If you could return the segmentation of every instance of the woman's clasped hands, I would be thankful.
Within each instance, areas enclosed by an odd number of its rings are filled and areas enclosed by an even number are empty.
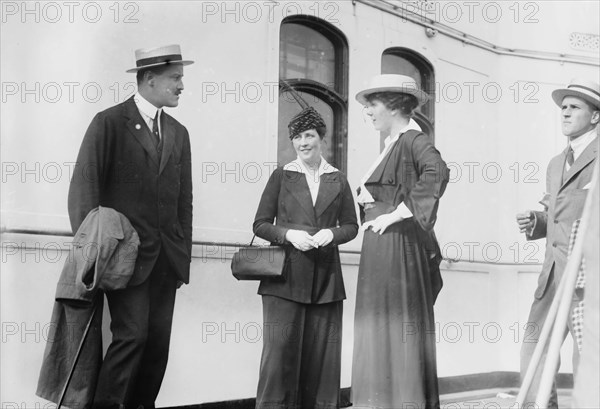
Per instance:
[[[333,240],[333,232],[329,229],[322,229],[312,236],[305,231],[291,229],[286,232],[285,239],[289,242],[297,249],[301,251],[307,251],[311,249],[326,246]]]

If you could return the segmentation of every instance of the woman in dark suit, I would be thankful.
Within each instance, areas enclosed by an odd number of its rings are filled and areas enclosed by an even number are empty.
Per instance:
[[[291,142],[298,158],[273,172],[262,195],[253,226],[255,235],[286,248],[286,265],[283,280],[262,280],[258,293],[262,295],[264,324],[263,335],[263,348],[256,404],[257,409],[324,408],[339,408],[341,352],[342,304],[345,294],[338,245],[351,241],[357,234],[358,228],[354,201],[345,175],[325,161],[320,152],[326,129],[323,119],[312,107],[307,107],[288,124]]]
[[[388,135],[383,151],[362,179],[358,199],[361,209],[364,233],[357,288],[352,378],[352,394],[353,408],[439,408],[435,345],[435,330],[433,304],[442,284],[439,268],[441,254],[433,231],[439,202],[448,181],[448,169],[429,137],[422,132],[411,116],[415,108],[427,101],[427,94],[419,90],[413,78],[399,75],[381,75],[374,78],[369,88],[357,94],[357,100],[364,105],[376,129]]]

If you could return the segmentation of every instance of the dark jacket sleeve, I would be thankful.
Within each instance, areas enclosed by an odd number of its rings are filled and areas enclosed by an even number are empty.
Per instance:
[[[186,128],[185,130],[184,138],[184,142],[181,161],[180,192],[178,200],[178,219],[183,231],[188,253],[191,257],[192,241],[192,233],[193,227],[192,223],[193,213],[192,173],[191,150],[189,135]]]
[[[73,235],[77,231],[90,210],[94,209],[100,205],[101,198],[100,196],[101,188],[104,182],[106,168],[107,168],[105,152],[109,150],[108,138],[106,134],[106,119],[101,112],[95,116],[87,130],[81,145],[70,183],[68,198],[68,211]]]
[[[281,186],[281,179],[283,175],[282,169],[278,168],[272,173],[262,194],[253,225],[253,232],[259,237],[276,244],[284,244],[286,234],[289,229],[273,224],[277,215],[279,194]]]
[[[449,171],[439,152],[435,147],[427,135],[420,133],[413,141],[411,147],[413,162],[416,168],[418,179],[404,200],[404,202],[413,215],[417,223],[426,231],[433,229],[436,220],[439,201],[444,192],[449,179]]]
[[[338,218],[338,227],[332,228],[333,236],[332,244],[337,245],[348,242],[355,238],[358,232],[358,227],[355,204],[350,187],[346,179],[344,177],[343,184],[343,189],[341,197],[340,211]]]

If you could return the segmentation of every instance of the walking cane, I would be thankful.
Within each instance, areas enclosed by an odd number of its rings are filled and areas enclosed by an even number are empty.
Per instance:
[[[85,329],[81,340],[79,345],[73,362],[65,384],[62,391],[57,405],[57,409],[61,409],[61,407],[71,380],[74,373],[75,368],[79,359],[83,346],[88,334],[97,309],[97,305],[94,305],[88,322]]]
[[[560,296],[563,292],[565,287],[566,275],[562,275],[561,279],[548,313],[548,315],[544,323],[537,343],[523,380],[522,384],[515,402],[517,408],[522,408],[526,395],[530,388],[536,371],[540,363],[543,351],[549,339],[549,336],[552,329],[555,318],[557,314],[560,301]]]

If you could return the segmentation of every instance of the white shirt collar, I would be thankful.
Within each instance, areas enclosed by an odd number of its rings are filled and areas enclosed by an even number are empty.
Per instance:
[[[144,115],[150,119],[154,120],[157,110],[159,113],[159,118],[163,110],[157,108],[143,97],[139,92],[136,92],[134,99],[139,111]]]
[[[577,158],[597,136],[597,129],[595,128],[590,131],[569,142],[570,147],[573,149],[574,159],[576,160]]]
[[[410,130],[415,130],[421,132],[422,130],[418,124],[417,123],[413,118],[410,118],[409,122],[405,127],[400,130],[398,134],[397,134],[392,137],[391,135],[387,137],[384,141],[385,146],[387,146],[396,141],[399,139],[400,135]]]
[[[299,173],[308,174],[308,170],[302,160],[298,158],[290,162],[284,166],[284,170],[294,171]],[[337,172],[338,169],[329,164],[321,155],[321,159],[318,171],[319,178],[322,174]]]

